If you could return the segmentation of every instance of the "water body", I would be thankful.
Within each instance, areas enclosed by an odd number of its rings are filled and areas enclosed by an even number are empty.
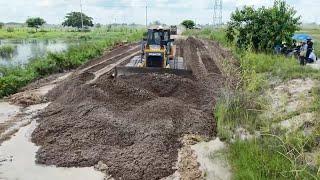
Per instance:
[[[7,102],[4,102],[0,101],[0,123],[3,123],[7,121],[14,116],[19,112],[20,112],[20,108],[19,106],[11,105]]]
[[[35,39],[31,40],[0,40],[0,46],[7,45],[11,45],[17,48],[16,49],[15,51],[12,55],[8,56],[0,56],[0,66],[7,66],[14,65],[12,66],[19,65],[23,65],[28,63],[33,59],[39,57],[43,57],[49,52],[60,52],[68,49],[69,44],[64,41],[60,40],[38,40]]]
[[[95,171],[93,167],[83,168],[58,168],[54,166],[47,166],[37,165],[35,162],[35,156],[37,151],[39,147],[35,146],[30,140],[31,134],[37,125],[35,121],[34,121],[29,125],[20,129],[19,132],[8,141],[4,142],[0,147],[0,179],[9,180],[73,180],[104,180],[104,174],[100,172]]]

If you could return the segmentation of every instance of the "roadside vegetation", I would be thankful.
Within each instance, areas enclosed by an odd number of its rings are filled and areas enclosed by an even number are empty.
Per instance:
[[[214,112],[217,122],[218,136],[229,144],[229,149],[226,155],[233,170],[234,179],[320,179],[320,124],[318,119],[320,110],[319,100],[320,94],[319,87],[320,71],[304,66],[300,66],[296,58],[288,58],[281,55],[274,55],[271,48],[279,42],[289,40],[295,31],[285,31],[283,37],[271,38],[262,47],[260,43],[254,45],[255,37],[247,33],[238,32],[244,29],[232,29],[235,25],[237,20],[241,21],[248,18],[239,16],[249,15],[252,19],[254,13],[269,12],[277,13],[277,8],[289,10],[288,16],[293,16],[294,10],[287,6],[284,1],[276,1],[275,7],[268,9],[260,9],[256,12],[252,9],[247,7],[234,13],[232,17],[235,22],[231,23],[228,29],[219,29],[187,30],[185,34],[218,41],[221,45],[230,49],[239,62],[241,74],[241,85],[236,89],[225,89],[221,92]],[[319,33],[319,29],[303,29],[299,32],[306,32],[312,35],[317,40]],[[290,29],[298,30],[299,20]],[[320,49],[319,43],[316,41],[315,47],[318,54]],[[272,19],[275,25],[279,24],[276,19]],[[249,23],[244,23],[253,28]],[[256,17],[265,17],[257,15]]]
[[[4,45],[0,46],[0,56],[4,57],[8,57],[12,55],[15,51],[16,50],[16,46],[12,45]]]

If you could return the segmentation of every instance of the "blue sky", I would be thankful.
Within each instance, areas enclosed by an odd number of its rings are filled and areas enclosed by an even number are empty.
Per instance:
[[[65,14],[71,11],[80,11],[79,0],[4,0],[0,0],[0,22],[24,22],[26,18],[37,16],[43,17],[49,24],[58,24],[62,22]],[[149,21],[159,20],[162,22],[169,24],[175,24],[179,23],[184,19],[192,19],[201,24],[205,24],[212,23],[213,5],[213,0],[148,0],[149,12]],[[94,18],[95,23],[103,23],[103,24],[116,22],[119,23],[133,23],[145,24],[145,0],[82,0],[84,13],[85,13]],[[303,22],[316,22],[320,23],[320,0],[288,0],[287,2],[297,10],[299,15],[302,15]],[[256,7],[263,6],[270,6],[273,2],[273,0],[224,0],[223,7],[223,20],[228,21],[231,12],[237,8],[246,5],[252,5]]]

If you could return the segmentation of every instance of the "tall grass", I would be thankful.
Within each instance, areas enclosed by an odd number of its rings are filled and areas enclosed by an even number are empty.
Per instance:
[[[15,51],[16,50],[16,46],[12,45],[2,45],[4,46],[0,46],[0,56],[7,57],[11,56]]]
[[[99,56],[103,53],[105,49],[113,46],[117,43],[125,41],[126,42],[131,42],[136,41],[142,38],[142,31],[132,31],[131,33],[121,32],[109,34],[103,38],[94,40],[95,36],[90,36],[92,40],[83,42],[78,45],[71,46],[67,51],[59,53],[49,53],[46,57],[33,60],[31,63],[25,66],[15,67],[0,67],[0,72],[2,76],[0,79],[0,97],[7,96],[16,92],[20,88],[31,82],[32,80],[54,73],[61,72],[78,67],[79,66],[91,59]]]
[[[276,137],[264,137],[263,139],[247,141],[242,141],[238,140],[230,145],[229,152],[229,159],[232,160],[233,167],[236,172],[232,178],[242,180],[246,179],[273,180],[302,179],[318,179],[316,175],[316,171],[309,168],[305,165],[297,163],[293,158],[299,158],[299,153],[290,158],[290,154],[293,154],[292,148],[286,148],[290,146],[284,142]]]

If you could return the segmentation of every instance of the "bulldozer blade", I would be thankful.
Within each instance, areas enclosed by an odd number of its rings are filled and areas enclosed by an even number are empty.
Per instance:
[[[192,71],[179,69],[175,69],[157,68],[153,68],[147,67],[149,68],[134,67],[130,67],[118,66],[116,67],[115,68],[115,77],[123,76],[127,76],[137,74],[146,74],[150,73],[163,74],[174,74],[180,76],[192,77]]]

